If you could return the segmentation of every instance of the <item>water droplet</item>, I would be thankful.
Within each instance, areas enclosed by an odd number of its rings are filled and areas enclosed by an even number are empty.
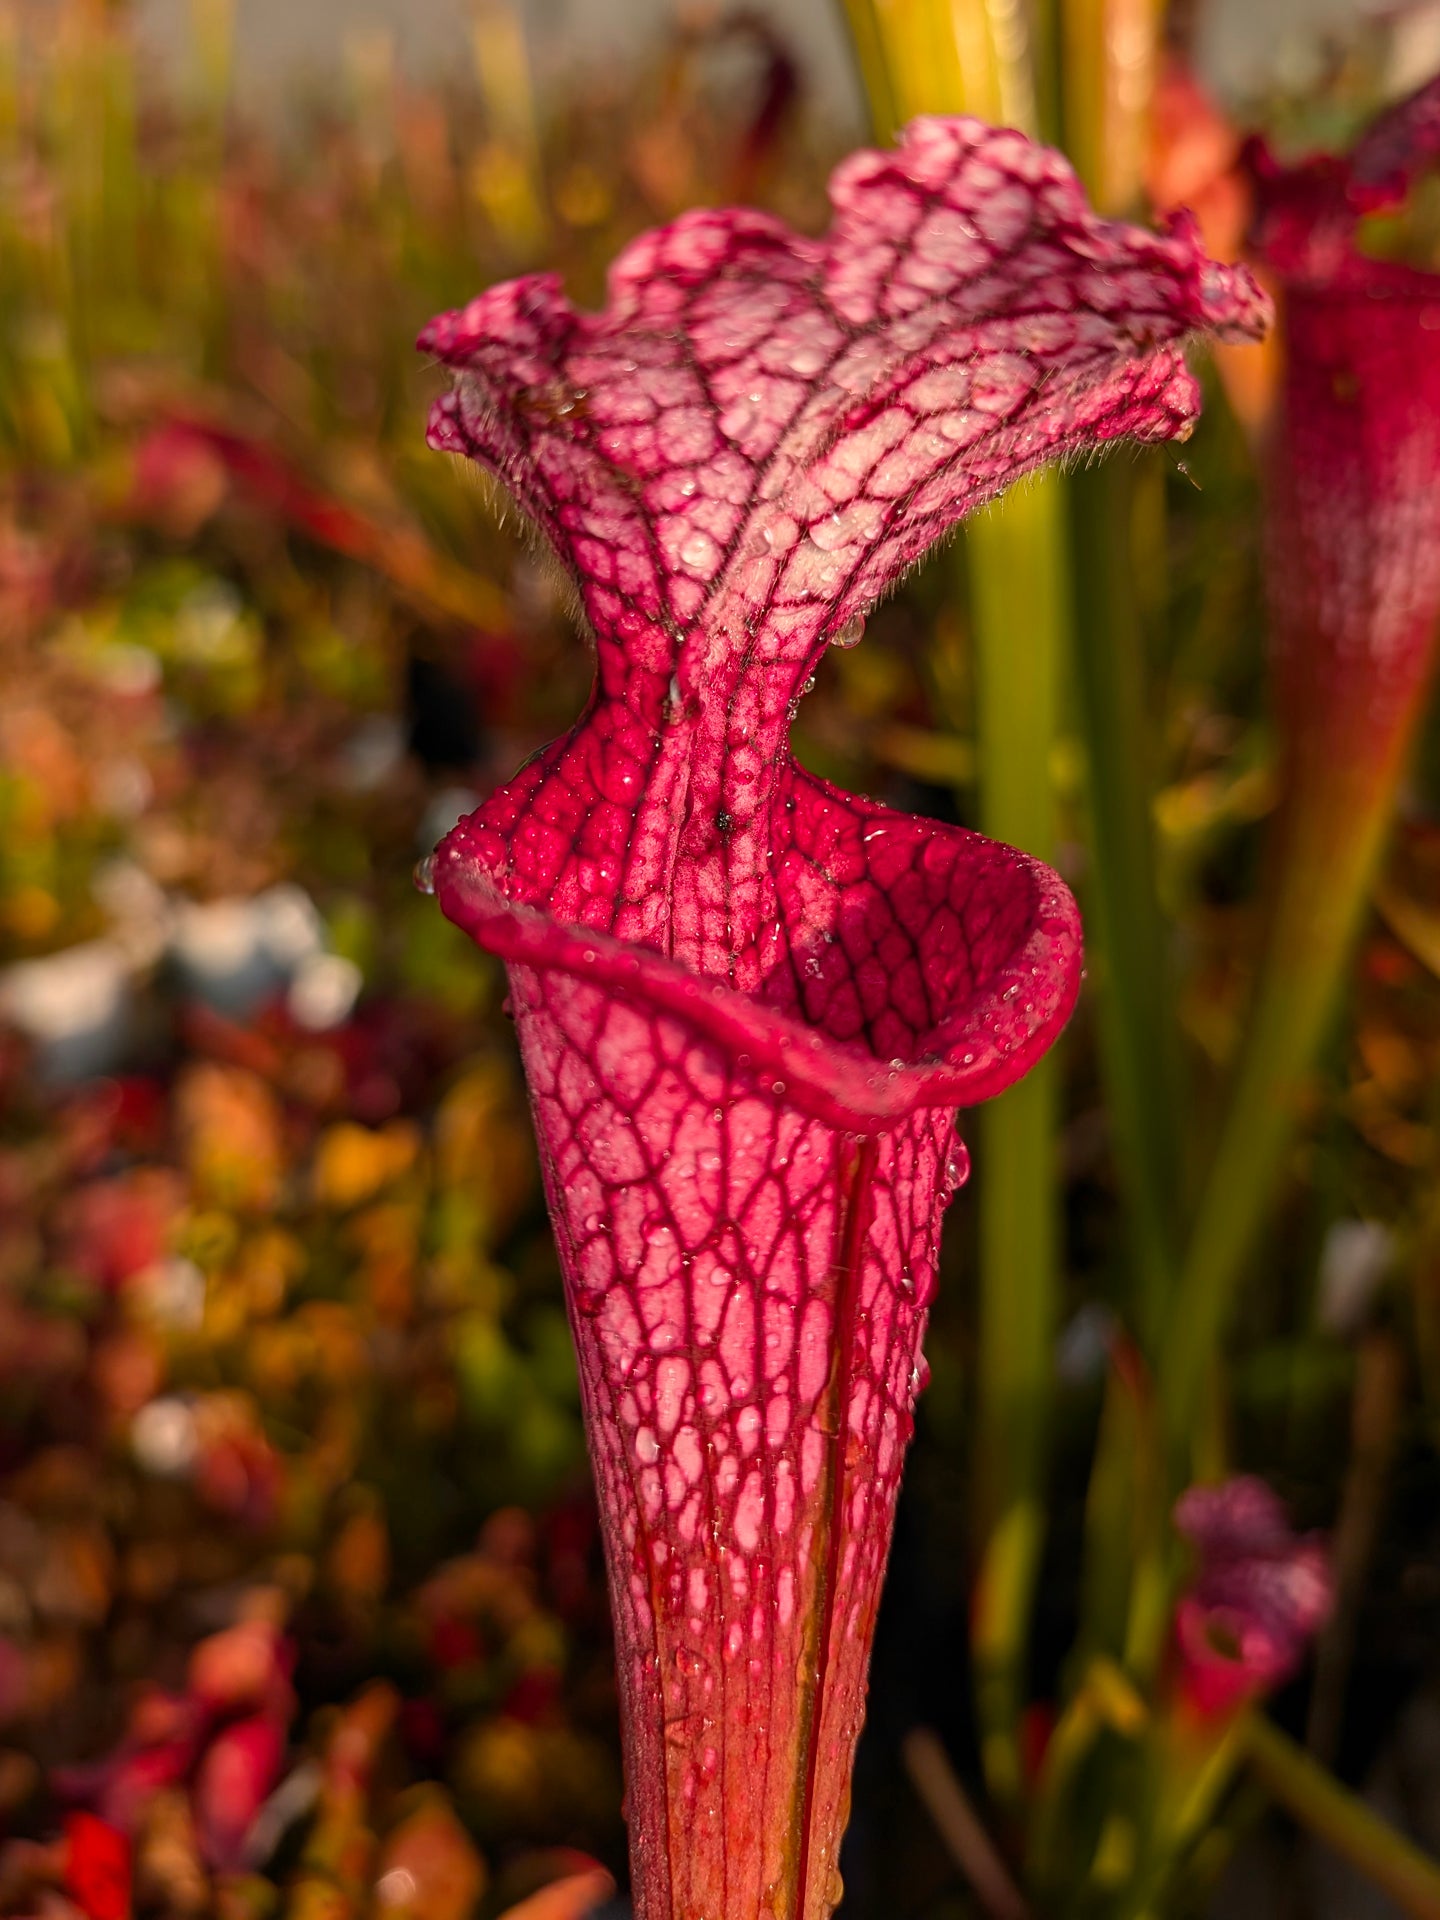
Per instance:
[[[594,1233],[602,1229],[605,1224],[604,1217],[598,1212],[592,1212],[585,1216],[584,1223],[584,1230],[588,1233]]]
[[[840,512],[835,511],[810,527],[809,536],[813,544],[823,552],[833,552],[846,544],[849,536],[847,522]]]
[[[847,650],[858,644],[864,633],[865,627],[864,617],[858,615],[852,615],[836,630],[831,639],[831,644],[836,647]]]
[[[681,495],[686,498],[692,497],[697,490],[697,481],[692,476],[680,483],[678,490]]]
[[[705,1666],[704,1655],[697,1650],[683,1645],[675,1649],[674,1662],[682,1674],[693,1676],[701,1672]]]
[[[945,1191],[952,1194],[958,1190],[968,1178],[971,1164],[968,1150],[964,1143],[957,1140],[952,1147],[944,1168],[943,1182]]]
[[[728,1268],[717,1264],[711,1270],[708,1277],[711,1284],[719,1286],[728,1286],[734,1277]]]
[[[436,890],[435,876],[437,863],[435,853],[431,852],[418,861],[413,870],[414,885],[422,894],[433,896]]]
[[[789,360],[790,371],[800,378],[811,378],[819,372],[825,363],[825,353],[816,346],[799,346],[792,353]]]
[[[644,1465],[652,1465],[658,1460],[660,1453],[659,1441],[653,1431],[647,1427],[641,1427],[637,1432],[635,1440],[635,1452],[640,1463]]]
[[[686,537],[679,548],[679,558],[686,567],[705,568],[713,566],[719,556],[719,549],[709,535],[697,529]]]
[[[700,1153],[697,1157],[697,1164],[702,1171],[712,1172],[720,1169],[722,1162],[722,1156],[718,1151],[710,1150]]]

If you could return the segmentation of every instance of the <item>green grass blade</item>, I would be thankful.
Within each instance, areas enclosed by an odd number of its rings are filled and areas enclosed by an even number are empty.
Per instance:
[[[1133,1273],[1132,1324],[1146,1353],[1155,1353],[1179,1264],[1181,1175],[1177,1049],[1164,927],[1156,891],[1152,820],[1153,784],[1144,644],[1136,593],[1133,533],[1136,469],[1113,460],[1072,479],[1076,705],[1085,752],[1091,857],[1086,882],[1087,943],[1097,987],[1097,1011],[1116,1162],[1125,1202]]]
[[[1060,1082],[1052,1056],[979,1115],[980,1319],[976,1452],[979,1535],[986,1543],[975,1612],[974,1653],[987,1773],[993,1792],[1013,1796],[1020,1788],[1016,1727],[1024,1700],[1024,1669],[1035,1583],[1044,1536],[1059,1261],[1056,1150]],[[1054,853],[1054,805],[1049,768],[1057,721],[1060,677],[1068,639],[1069,604],[1064,487],[1060,476],[1049,473],[967,528],[966,552],[975,658],[981,825],[985,832],[1045,859]]]

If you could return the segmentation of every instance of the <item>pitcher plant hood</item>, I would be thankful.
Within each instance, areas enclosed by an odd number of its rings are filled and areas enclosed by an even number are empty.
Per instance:
[[[915,1393],[942,1212],[968,1165],[953,1116],[1022,1075],[1060,1031],[1077,993],[1081,942],[1074,902],[1055,875],[1018,852],[836,790],[791,759],[788,726],[825,646],[853,644],[870,607],[954,523],[1029,471],[1115,440],[1184,437],[1199,401],[1179,345],[1193,331],[1253,335],[1266,307],[1249,275],[1206,261],[1183,218],[1159,235],[1096,220],[1065,162],[1019,136],[964,119],[917,121],[893,153],[858,153],[833,176],[830,232],[808,239],[755,211],[697,211],[632,243],[613,266],[603,312],[577,313],[549,275],[500,286],[431,324],[420,342],[457,376],[430,418],[431,445],[473,457],[502,481],[574,578],[597,653],[594,692],[582,719],[450,834],[435,855],[434,884],[444,911],[506,962],[569,1301],[608,1554],[626,1751],[635,1904],[639,1920],[816,1920],[831,1910],[875,1612]]]

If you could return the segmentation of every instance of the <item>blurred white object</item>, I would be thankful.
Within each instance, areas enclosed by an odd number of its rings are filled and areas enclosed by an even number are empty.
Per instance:
[[[179,1331],[197,1331],[203,1323],[207,1289],[204,1273],[194,1261],[176,1255],[162,1261],[136,1275],[130,1284],[133,1291],[140,1295],[153,1318],[163,1326]]]
[[[234,9],[236,79],[245,110],[275,116],[294,103],[293,76],[320,80],[339,71],[348,52],[353,62],[361,36],[373,43],[380,33],[392,42],[403,69],[419,77],[454,76],[477,58],[469,38],[472,10],[455,0],[307,0],[248,0]],[[599,71],[623,86],[626,66],[651,56],[680,11],[675,0],[521,0],[515,9],[526,32],[538,85],[547,92],[562,76]],[[765,14],[806,67],[807,93],[819,112],[859,134],[864,112],[840,7],[811,0],[766,0]],[[164,57],[184,56],[192,34],[192,7],[183,0],[140,0],[134,9],[145,41]]]
[[[369,792],[381,786],[403,760],[406,750],[406,736],[403,723],[391,714],[376,714],[365,717],[349,737],[339,755],[339,768],[343,782],[353,792]]]
[[[312,1031],[324,1031],[340,1025],[350,1016],[363,987],[363,975],[354,962],[340,955],[324,952],[311,955],[302,961],[291,982],[287,996],[287,1008],[297,1024]]]
[[[419,828],[416,843],[422,854],[431,852],[457,823],[481,804],[481,795],[468,787],[456,785],[442,788],[432,797]]]
[[[101,938],[44,957],[16,963],[0,974],[0,1016],[21,1032],[37,1048],[39,1072],[48,1079],[69,1080],[109,1071],[124,1051],[133,1003],[133,959],[115,939]]]
[[[1386,91],[1398,97],[1432,74],[1440,57],[1440,7],[1435,0],[1397,8],[1394,0],[1267,0],[1259,7],[1251,0],[1206,0],[1198,11],[1195,53],[1201,77],[1226,106],[1243,106],[1274,90],[1301,94],[1322,79],[1333,51],[1353,41],[1362,30],[1383,22],[1390,38]]]
[[[304,961],[323,952],[323,924],[311,898],[300,887],[283,883],[250,898],[234,898],[204,903],[183,902],[176,908],[171,953],[183,982],[194,996],[228,1015],[243,1016],[268,997],[286,986]]]
[[[1395,1243],[1392,1231],[1379,1222],[1349,1219],[1334,1222],[1326,1233],[1320,1257],[1318,1281],[1318,1316],[1321,1326],[1331,1334],[1346,1335],[1358,1329],[1394,1259]]]
[[[198,1452],[198,1437],[193,1410],[186,1400],[178,1396],[160,1396],[150,1401],[136,1414],[131,1427],[131,1449],[137,1464],[145,1471],[159,1478],[184,1478],[193,1466]]]
[[[99,866],[91,880],[91,895],[114,922],[110,937],[139,969],[153,964],[162,956],[170,937],[173,917],[170,899],[156,882],[136,861],[118,858]]]

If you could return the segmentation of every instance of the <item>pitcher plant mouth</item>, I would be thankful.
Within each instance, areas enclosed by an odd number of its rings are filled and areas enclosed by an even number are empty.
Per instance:
[[[807,1116],[870,1137],[928,1107],[953,1110],[987,1099],[1021,1076],[1049,1047],[1072,1013],[1080,983],[1080,925],[1073,897],[1048,867],[976,834],[920,822],[867,803],[861,816],[875,840],[891,832],[913,842],[915,826],[925,826],[915,884],[921,890],[933,948],[951,936],[951,969],[968,952],[963,919],[949,896],[959,890],[961,910],[993,897],[1020,916],[1013,945],[964,991],[957,979],[938,1007],[935,1024],[910,1029],[894,1011],[889,1029],[835,1032],[817,993],[789,1007],[781,996],[749,995],[650,949],[590,928],[565,925],[537,908],[509,902],[466,853],[463,823],[439,849],[433,880],[442,910],[480,945],[509,963],[550,969],[593,983],[620,1007],[663,1010],[730,1057],[746,1057],[752,1076]],[[873,876],[867,875],[864,906],[885,905]],[[859,812],[853,797],[827,789],[837,810]],[[933,955],[921,969],[932,981],[946,965]],[[812,953],[823,955],[835,934],[817,933]],[[873,1044],[878,1036],[892,1048],[882,1055]],[[823,978],[824,959],[813,960]]]
[[[421,336],[457,378],[431,414],[431,444],[474,457],[505,484],[574,577],[596,650],[596,685],[584,716],[453,831],[435,854],[434,887],[447,914],[505,961],[574,1331],[615,1619],[638,1920],[822,1920],[832,1909],[868,1660],[946,1204],[969,1167],[953,1115],[1023,1075],[1064,1026],[1080,984],[1080,928],[1073,899],[1046,867],[980,836],[897,813],[812,778],[789,756],[789,724],[825,646],[857,641],[868,610],[955,521],[1040,465],[1119,439],[1184,436],[1199,404],[1179,343],[1196,330],[1250,336],[1265,325],[1267,304],[1246,272],[1208,263],[1183,217],[1161,235],[1098,221],[1060,156],[971,120],[923,120],[894,152],[857,154],[833,176],[831,232],[810,240],[755,212],[697,212],[634,242],[612,267],[605,311],[578,314],[549,275],[495,288]]]

